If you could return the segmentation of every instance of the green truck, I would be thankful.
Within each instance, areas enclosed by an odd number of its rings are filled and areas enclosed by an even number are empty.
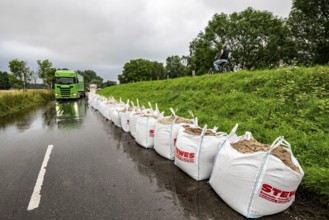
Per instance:
[[[56,100],[67,99],[78,99],[85,96],[84,80],[82,76],[74,71],[68,70],[57,70],[55,73],[54,82],[54,86],[55,96]]]

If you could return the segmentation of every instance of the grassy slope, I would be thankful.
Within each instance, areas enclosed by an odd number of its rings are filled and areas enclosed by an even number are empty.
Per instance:
[[[147,106],[147,102],[158,103],[160,110],[169,114],[169,107],[179,108],[177,115],[189,117],[187,111],[191,109],[199,119],[199,125],[218,126],[220,131],[230,132],[235,123],[239,124],[238,134],[242,135],[246,131],[251,131],[256,139],[261,142],[270,144],[279,136],[283,135],[287,141],[291,143],[293,152],[303,167],[305,174],[302,184],[303,188],[322,194],[326,204],[329,200],[329,103],[329,66],[310,68],[289,68],[276,70],[254,71],[242,71],[234,74],[208,75],[197,77],[189,77],[169,80],[135,83],[115,86],[107,88],[98,93],[107,97],[112,96],[118,98],[134,100],[139,99],[140,103]]]
[[[9,114],[27,109],[40,105],[44,104],[54,99],[54,96],[52,92],[43,90],[39,90],[41,91],[37,91],[15,92],[7,92],[2,94],[0,91],[0,116],[6,115]]]

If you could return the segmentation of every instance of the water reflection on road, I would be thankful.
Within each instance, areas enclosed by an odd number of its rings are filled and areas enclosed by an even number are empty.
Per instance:
[[[82,101],[78,101],[74,102],[56,102],[55,108],[56,112],[56,117],[55,117],[58,128],[77,128],[81,126],[83,122],[83,120],[86,115],[86,103]]]
[[[82,125],[84,120],[83,120],[87,113],[86,108],[87,110],[87,103],[83,100],[79,100],[77,101],[70,101],[56,102],[52,105],[44,112],[43,117],[44,121],[44,125],[51,127],[57,125],[57,127],[61,129],[62,128],[67,129],[78,128]]]
[[[13,126],[19,131],[29,130],[35,121],[40,120],[38,112],[41,111],[43,112],[42,117],[42,124],[44,128],[51,128],[55,126],[58,128],[78,128],[82,125],[87,113],[87,104],[85,100],[80,100],[76,101],[51,102],[47,106],[37,109],[33,109],[4,116],[0,118],[0,129],[4,130],[9,126]]]

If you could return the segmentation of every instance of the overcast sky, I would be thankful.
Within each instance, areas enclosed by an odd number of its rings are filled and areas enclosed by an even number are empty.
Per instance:
[[[292,4],[292,0],[229,0],[225,1],[219,0],[0,0],[0,71],[8,71],[9,60],[16,59],[27,61],[28,66],[32,69],[37,70],[36,60],[50,60],[55,68],[66,68],[74,70],[93,70],[105,80],[117,80],[117,75],[122,73],[124,64],[131,60],[141,58],[164,63],[167,57],[174,55],[189,55],[189,44],[207,25],[215,13],[222,13],[230,14],[235,11],[239,12],[249,7],[259,10],[267,10],[280,17],[288,17]]]

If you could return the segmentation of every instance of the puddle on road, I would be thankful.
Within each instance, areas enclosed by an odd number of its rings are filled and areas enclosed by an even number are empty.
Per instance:
[[[56,101],[54,105],[54,106],[44,113],[44,117],[45,121],[48,125],[56,125],[60,129],[71,129],[78,128],[82,125],[84,120],[83,120],[87,113],[87,103],[83,100],[79,100],[75,101],[60,101],[62,102]],[[54,120],[54,122],[51,121]]]
[[[15,126],[17,130],[25,130],[30,128],[33,121],[37,118],[37,114],[36,113],[37,109],[31,109],[26,111],[7,115],[0,117],[0,129],[5,130],[8,126],[13,125]]]
[[[56,101],[50,103],[46,106],[39,108],[35,108],[27,110],[23,112],[16,113],[5,116],[0,117],[0,129],[4,130],[10,126],[14,126],[17,130],[22,131],[30,129],[32,125],[35,121],[40,120],[40,110],[42,113],[42,119],[41,126],[51,128],[56,126],[61,129],[62,128],[79,128],[83,124],[83,120],[87,113],[88,106],[86,100],[78,100],[76,101],[62,101],[60,102]]]

